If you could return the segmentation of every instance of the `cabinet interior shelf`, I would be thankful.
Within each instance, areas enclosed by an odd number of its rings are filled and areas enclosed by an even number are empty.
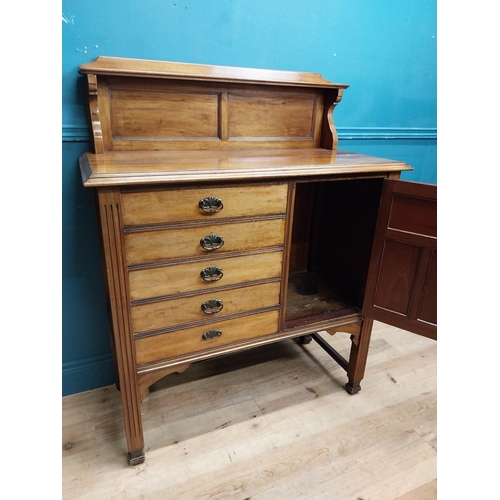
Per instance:
[[[326,282],[313,273],[305,272],[297,272],[290,276],[288,281],[286,315],[286,326],[290,328],[313,322],[313,323],[321,321],[354,314],[360,313],[360,309],[342,297],[342,295]]]

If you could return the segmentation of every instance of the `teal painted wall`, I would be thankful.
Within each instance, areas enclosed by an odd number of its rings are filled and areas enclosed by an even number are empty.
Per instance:
[[[89,148],[83,84],[77,70],[80,64],[94,60],[98,55],[275,69],[318,72],[331,81],[351,84],[335,113],[335,121],[340,139],[338,148],[406,161],[416,169],[403,175],[404,179],[436,183],[436,0],[157,0],[133,1],[129,0],[62,0],[62,101],[63,321],[63,396],[114,383],[105,308],[92,192],[82,187],[77,161],[78,155]]]

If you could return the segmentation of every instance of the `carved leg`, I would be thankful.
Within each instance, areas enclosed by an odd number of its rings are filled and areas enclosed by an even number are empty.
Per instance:
[[[112,354],[113,367],[115,378],[115,385],[118,391],[120,391],[120,381],[119,374],[117,357],[116,352],[116,347],[113,334],[112,316],[111,309],[109,303],[109,293],[106,289],[106,293],[108,300],[107,308],[108,322],[109,334],[111,350]]]
[[[354,334],[351,338],[352,341],[350,355],[347,370],[348,382],[345,386],[346,391],[351,394],[355,394],[361,390],[360,383],[364,376],[371,334],[373,323],[373,319],[369,318],[365,318],[362,323],[360,332],[357,338]]]
[[[126,409],[124,399],[122,395],[123,411],[127,443],[129,463],[131,465],[137,465],[145,461],[144,444],[142,425],[142,417],[140,411],[140,405],[137,401],[137,407]],[[123,396],[124,392],[122,389],[121,393]]]
[[[133,336],[131,331],[127,283],[127,271],[122,252],[123,240],[119,190],[112,188],[101,188],[98,192],[102,250],[106,264],[106,279],[110,313],[113,330],[114,348],[116,352],[116,365],[118,370],[119,382],[130,465],[135,465],[144,462],[144,445],[138,383],[136,371],[136,362]]]
[[[105,246],[103,228],[103,223],[98,216],[99,236],[99,240],[102,262],[101,269],[102,267],[104,288],[106,299],[106,309],[108,324],[108,329],[112,358],[115,380],[115,384],[118,391],[120,391],[120,382],[114,334],[112,314],[110,299],[110,290],[108,280],[108,274],[106,271],[106,257],[105,252],[107,248],[109,251],[109,245]],[[101,214],[101,210],[99,198],[96,191],[94,198],[95,207],[97,214]],[[107,227],[106,222],[108,221],[104,221],[104,227]]]

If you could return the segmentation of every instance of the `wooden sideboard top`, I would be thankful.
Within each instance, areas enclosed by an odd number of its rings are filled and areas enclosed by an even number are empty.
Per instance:
[[[295,72],[107,57],[101,57],[80,67],[79,71],[86,76],[93,151],[80,156],[80,166],[84,185],[90,187],[147,184],[276,179],[331,176],[369,175],[412,170],[406,163],[337,150],[338,137],[333,120],[333,112],[348,85],[331,83],[317,73]]]
[[[152,151],[119,151],[100,154],[87,153],[79,157],[83,183],[87,187],[96,187],[139,184],[171,183],[203,181],[252,180],[265,179],[270,180],[297,177],[360,175],[412,170],[410,166],[403,162],[343,151],[335,151],[317,148],[308,149],[186,150]]]
[[[349,88],[347,84],[333,83],[325,79],[318,73],[312,73],[222,66],[161,61],[132,59],[113,57],[99,56],[94,61],[80,66],[78,72],[85,74],[123,76],[182,79],[192,80],[247,83],[274,84],[303,87],[335,88],[342,89]]]

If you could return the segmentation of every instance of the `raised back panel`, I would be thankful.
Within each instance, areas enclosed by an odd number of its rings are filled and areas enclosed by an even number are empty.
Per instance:
[[[318,94],[305,91],[301,93],[274,93],[267,90],[249,92],[229,91],[228,140],[234,140],[306,141],[313,142],[317,134],[315,130],[316,126],[316,120],[319,98]]]
[[[107,77],[99,88],[99,109],[103,125],[104,150],[131,150],[195,148],[200,149],[264,147],[317,147],[320,141],[323,104],[322,91],[317,89],[277,89],[273,87],[256,86],[249,91],[234,85],[218,85],[211,83],[163,81],[151,79],[136,79]]]
[[[219,121],[218,116],[220,96],[219,92],[188,91],[184,92],[172,90],[153,91],[117,88],[110,92],[111,135],[113,140],[164,140],[209,138],[214,139],[219,139]]]
[[[337,149],[337,136],[333,125],[332,112],[334,107],[341,99],[343,90],[347,85],[330,83],[317,74],[257,70],[110,58],[99,58],[92,63],[80,66],[80,71],[87,75],[90,119],[95,153],[113,151],[193,149],[316,148]]]

